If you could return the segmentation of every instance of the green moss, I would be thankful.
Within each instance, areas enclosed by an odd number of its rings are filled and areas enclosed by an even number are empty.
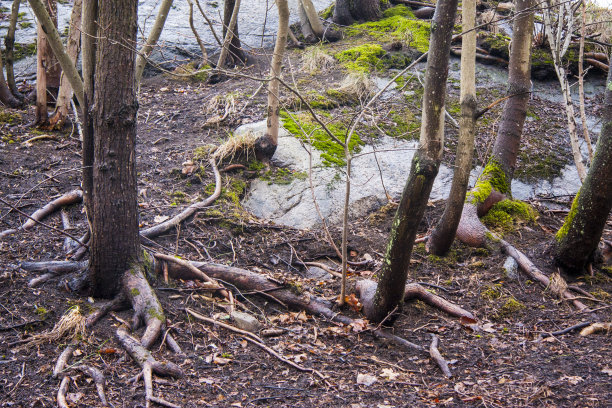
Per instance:
[[[482,39],[480,45],[492,55],[505,59],[507,62],[509,59],[509,48],[511,41],[510,37],[504,36],[500,34],[492,34]]]
[[[34,311],[34,313],[40,317],[44,317],[45,315],[49,313],[47,309],[41,306],[37,306]]]
[[[333,2],[331,5],[319,12],[319,15],[324,19],[329,19],[333,17],[333,16],[335,5]]]
[[[398,5],[387,9],[383,11],[383,18],[387,18],[397,16],[406,17],[411,19],[415,19],[414,13],[413,13],[411,9],[404,5]]]
[[[290,184],[294,179],[302,180],[306,179],[308,176],[306,172],[302,172],[288,169],[284,168],[274,168],[269,170],[259,178],[269,181],[269,184],[273,184],[284,185]]]
[[[378,44],[364,44],[336,53],[334,56],[342,65],[350,71],[367,73],[374,69],[375,70],[382,69],[383,65],[380,59],[385,53],[382,47]]]
[[[366,33],[377,39],[381,39],[386,41],[397,40],[405,41],[410,46],[421,52],[426,52],[429,48],[429,39],[431,31],[431,24],[422,20],[414,19],[414,16],[404,16],[399,12],[394,10],[401,5],[384,11],[391,16],[377,21],[353,25],[346,31],[347,35],[357,35]]]
[[[504,194],[510,193],[510,185],[507,180],[504,172],[498,162],[494,159],[490,159],[471,192],[468,193],[465,201],[476,205],[484,202],[494,189]]]
[[[565,237],[569,231],[574,218],[577,213],[578,209],[578,202],[580,194],[579,190],[574,198],[570,211],[565,219],[564,223],[558,231],[555,236],[556,240],[560,243]]]
[[[25,22],[20,22],[18,23],[20,28],[22,29],[26,29],[31,27],[34,25],[30,22],[24,21]]]
[[[497,313],[497,317],[500,318],[510,316],[525,308],[525,305],[513,297],[511,295]]]
[[[14,124],[18,123],[22,121],[22,116],[18,113],[14,113],[7,110],[4,110],[0,108],[0,124]]]
[[[330,110],[340,106],[337,100],[332,99],[328,96],[323,95],[315,91],[309,91],[302,95],[303,98],[308,104],[312,109]],[[306,104],[304,104],[300,98],[294,97],[288,104],[292,109],[297,110],[302,110],[307,108]]]
[[[135,297],[139,295],[140,293],[138,289],[137,288],[133,288],[130,292],[130,295],[133,297]]]
[[[306,142],[310,141],[315,148],[321,152],[321,156],[324,165],[331,166],[345,166],[344,153],[344,148],[330,137],[318,124],[314,122],[309,114],[305,113],[298,113],[291,116],[284,110],[280,112],[283,123],[283,127],[290,133],[296,137]],[[327,124],[327,128],[340,140],[344,140],[348,129],[343,123],[332,123]],[[349,148],[351,152],[359,151],[361,147],[364,143],[356,132],[354,133],[349,144]],[[303,128],[304,132],[300,129]]]
[[[22,59],[28,56],[32,56],[36,55],[36,43],[14,43],[14,60],[17,61]]]
[[[534,209],[528,204],[518,200],[513,200],[505,199],[495,204],[482,219],[482,222],[490,228],[498,232],[505,232],[513,230],[515,226],[518,222],[531,222],[535,221],[537,215]]]
[[[161,308],[162,307],[158,305],[158,307],[154,307],[152,306],[148,308],[147,308],[146,312],[148,316],[152,317],[162,322],[162,323],[166,321],[165,317],[161,311],[160,313]]]
[[[485,299],[492,300],[500,298],[502,295],[502,285],[500,284],[496,284],[492,286],[490,286],[481,293],[481,297]]]

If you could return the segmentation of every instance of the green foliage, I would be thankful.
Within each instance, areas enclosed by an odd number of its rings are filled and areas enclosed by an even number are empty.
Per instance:
[[[321,157],[324,165],[331,166],[343,166],[346,164],[344,158],[344,148],[330,137],[311,117],[309,113],[298,113],[291,116],[284,110],[279,112],[285,129],[294,136],[306,142],[311,142],[314,147],[321,152]],[[348,130],[345,124],[332,122],[327,124],[327,127],[334,136],[343,141]],[[360,138],[358,134],[354,133],[349,144],[349,148],[351,152],[359,151],[364,142]]]
[[[382,68],[383,65],[380,59],[385,53],[385,52],[379,44],[364,44],[359,46],[339,52],[334,55],[337,60],[342,63],[342,65],[350,71],[369,73],[373,69],[377,70]]]

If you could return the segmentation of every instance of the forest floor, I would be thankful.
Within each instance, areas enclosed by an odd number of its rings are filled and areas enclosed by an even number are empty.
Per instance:
[[[438,285],[429,289],[470,311],[480,320],[476,331],[420,301],[406,304],[393,328],[395,334],[428,348],[432,332],[439,336],[441,353],[449,362],[454,377],[447,380],[427,355],[407,352],[374,338],[369,332],[359,332],[323,319],[286,309],[267,298],[251,293],[236,296],[265,327],[282,329],[280,335],[264,339],[267,345],[288,359],[321,372],[328,380],[294,369],[224,328],[202,324],[187,316],[186,307],[222,320],[226,314],[223,303],[191,282],[153,281],[172,330],[187,356],[178,358],[163,346],[154,346],[153,353],[161,360],[177,362],[187,374],[183,378],[154,381],[155,394],[184,407],[215,406],[294,406],[399,407],[460,406],[609,407],[612,400],[612,345],[609,334],[579,335],[577,331],[542,339],[542,335],[597,318],[590,314],[581,313],[520,273],[516,279],[506,276],[502,267],[506,258],[499,250],[471,248],[455,243],[448,258],[429,256],[421,243],[415,247],[409,281]],[[210,194],[214,177],[199,146],[220,144],[237,125],[264,119],[265,91],[250,99],[260,82],[239,77],[214,85],[160,75],[145,79],[141,90],[137,152],[141,226],[151,226],[185,205]],[[301,291],[332,300],[339,294],[338,278],[310,276],[297,260],[323,262],[335,269],[339,262],[320,229],[298,230],[261,221],[243,211],[239,202],[253,177],[287,177],[277,169],[268,170],[240,154],[233,161],[246,167],[222,173],[224,192],[211,208],[201,212],[175,232],[156,239],[153,250],[201,261],[209,260],[267,274]],[[69,292],[62,280],[54,279],[36,288],[27,287],[32,275],[12,266],[24,261],[63,259],[63,236],[39,226],[0,241],[0,407],[55,407],[59,380],[52,378],[53,367],[66,342],[28,346],[23,340],[49,329],[74,305],[88,312],[98,301]],[[1,111],[0,195],[28,213],[80,184],[80,142],[75,128],[62,132],[39,132],[28,126],[34,115],[32,106],[26,111]],[[107,398],[117,407],[144,406],[144,391],[141,383],[128,381],[140,371],[113,336],[121,319],[130,320],[130,310],[102,319],[87,336],[78,341],[74,360],[100,368],[106,375]],[[504,236],[549,275],[554,270],[548,248],[566,213],[570,197],[545,197],[529,202],[538,213],[537,221],[517,224]],[[391,205],[350,223],[350,247],[353,260],[373,259],[367,265],[353,268],[349,281],[375,275],[381,262],[395,208]],[[567,142],[540,127],[563,123],[562,107],[533,100],[530,110],[537,111],[538,120],[527,121],[520,173],[532,157],[554,154],[562,162],[568,158]],[[610,270],[596,266],[594,277],[584,276],[572,283],[593,294],[598,302],[584,301],[604,320],[609,320],[612,285]],[[316,77],[300,67],[299,50],[292,53],[293,82],[313,92],[337,83],[344,75],[338,66]],[[68,397],[71,406],[99,406],[94,384],[86,377],[73,374]],[[205,110],[214,97],[232,94],[238,111],[216,126],[202,126],[216,113]],[[476,161],[483,159],[491,142],[501,106],[495,109],[489,121],[480,126]],[[444,207],[444,202],[432,202],[422,222],[420,237],[435,225]],[[80,204],[67,209],[77,237],[86,229]],[[24,217],[0,205],[2,229],[19,225]],[[451,163],[456,131],[449,128],[445,162]],[[189,175],[182,175],[183,163],[191,160],[203,167]],[[44,221],[60,229],[62,224],[57,214]],[[339,242],[339,226],[330,226],[333,237]],[[612,239],[611,221],[607,221],[606,238]],[[559,209],[550,210],[545,204],[557,201]],[[257,66],[244,73],[258,75]],[[346,315],[359,316],[355,311],[345,310]]]

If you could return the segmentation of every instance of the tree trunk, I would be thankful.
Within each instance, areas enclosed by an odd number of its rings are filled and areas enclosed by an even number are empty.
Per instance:
[[[12,6],[8,29],[4,40],[6,53],[5,57],[6,65],[6,82],[13,95],[19,99],[23,99],[23,97],[17,88],[14,72],[14,47],[15,33],[21,0],[14,0]]]
[[[612,207],[612,70],[610,70],[607,79],[604,103],[602,111],[602,128],[591,167],[580,189],[573,202],[571,210],[562,226],[556,235],[556,244],[554,256],[556,263],[561,266],[569,273],[582,273],[587,263],[591,261],[599,243],[604,228]]]
[[[96,58],[95,88],[93,120],[95,137],[94,142],[93,187],[92,197],[93,225],[90,246],[91,257],[89,274],[93,296],[109,298],[115,296],[121,288],[121,278],[140,258],[140,241],[138,227],[137,194],[135,153],[137,104],[135,76],[135,50],[138,0],[100,1],[98,17],[99,30]],[[121,75],[117,75],[117,67],[121,67]]]
[[[472,163],[474,144],[474,136],[476,105],[475,78],[476,33],[473,29],[475,25],[476,9],[475,0],[464,0],[462,4],[462,31],[467,33],[462,36],[461,69],[461,84],[460,97],[461,111],[459,135],[456,158],[454,175],[449,196],[442,217],[431,235],[427,245],[429,251],[436,255],[445,255],[453,242],[463,209]]]
[[[152,51],[160,36],[166,21],[168,14],[174,0],[163,0],[160,6],[156,19],[145,44],[139,52],[136,61],[136,73],[135,75],[137,87],[139,86],[146,64],[146,59]]]
[[[231,56],[234,65],[240,61],[245,61],[246,59],[243,51],[241,47],[238,31],[238,23],[237,19],[239,11],[241,0],[225,0],[224,15],[223,34],[224,40],[223,44],[217,65],[217,68],[222,69],[226,63],[226,59],[228,55]]]
[[[333,20],[334,23],[342,25],[351,25],[355,20],[360,21],[374,21],[380,19],[382,16],[382,12],[379,0],[336,0],[334,11]]]
[[[522,132],[526,116],[528,102],[530,98],[531,82],[530,74],[531,70],[530,60],[533,35],[534,13],[530,11],[534,4],[534,0],[516,0],[516,15],[513,25],[513,34],[509,65],[508,87],[507,94],[512,96],[506,103],[503,110],[498,132],[494,145],[491,159],[499,164],[505,175],[508,186],[512,179],[516,165]]]
[[[409,177],[393,222],[389,240],[372,308],[364,311],[369,320],[379,322],[386,318],[403,299],[411,253],[419,224],[424,213],[434,180],[437,174],[442,155],[444,128],[444,110],[450,46],[458,0],[441,0],[437,3],[430,43],[430,53],[428,57],[423,102],[421,132],[419,148],[414,157]]]
[[[47,90],[52,89],[58,90],[59,86],[61,73],[61,69],[57,60],[45,35],[45,31],[39,22],[37,25],[37,75],[36,98],[36,116],[35,123],[39,126],[47,125],[48,121],[48,111],[47,107],[48,99]],[[55,27],[57,27],[57,4],[55,0],[45,1],[47,11],[52,20]]]
[[[14,97],[5,80],[4,75],[2,60],[2,51],[0,47],[0,104],[11,107],[17,107],[21,105],[21,102]]]
[[[62,74],[56,105],[54,116],[49,121],[52,127],[61,130],[67,118],[71,100],[73,95],[73,90],[67,75]],[[67,43],[66,48],[66,52],[75,66],[80,50],[81,19],[82,13],[82,0],[74,0]]]
[[[279,122],[279,91],[279,80],[277,79],[281,74],[282,61],[287,40],[287,35],[289,27],[289,10],[287,0],[277,0],[279,19],[277,36],[270,69],[270,75],[273,79],[269,83],[268,88],[267,127],[266,134],[256,141],[255,150],[257,156],[259,160],[268,160],[273,156],[278,144]]]

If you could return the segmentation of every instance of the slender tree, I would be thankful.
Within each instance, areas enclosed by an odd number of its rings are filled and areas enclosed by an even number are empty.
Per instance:
[[[477,217],[483,215],[497,202],[503,199],[507,195],[511,195],[511,182],[515,170],[531,87],[531,65],[530,61],[533,36],[534,16],[533,6],[535,0],[516,0],[516,14],[513,24],[513,36],[510,57],[507,95],[509,99],[505,103],[491,157],[472,191],[468,193],[457,231],[457,238],[468,245],[477,246],[484,245],[486,238],[486,230]]]
[[[136,82],[139,86],[146,64],[146,59],[151,53],[161,34],[171,7],[173,3],[173,0],[163,0],[161,4],[155,21],[145,44],[139,52],[136,61]],[[191,3],[190,8],[192,9]]]
[[[21,105],[20,101],[14,96],[9,88],[5,79],[2,61],[2,51],[0,48],[0,104],[11,107],[17,107]]]
[[[37,72],[36,76],[37,80],[36,85],[36,116],[35,123],[39,126],[48,126],[48,108],[47,110],[48,98],[47,91],[50,89],[58,89],[60,84],[61,68],[47,40],[45,31],[38,21],[37,28]],[[51,18],[56,28],[57,26],[57,5],[56,0],[45,1],[47,12]]]
[[[413,159],[410,173],[394,218],[377,288],[373,299],[362,299],[366,316],[373,321],[383,321],[403,300],[411,254],[418,226],[423,216],[432,187],[439,168],[443,148],[444,114],[446,87],[451,39],[457,7],[457,0],[438,0],[433,22],[427,66],[423,100],[422,118],[419,147]]]
[[[17,88],[14,71],[14,48],[15,34],[21,0],[14,0],[12,5],[10,18],[4,42],[5,42],[5,47],[6,53],[5,57],[6,65],[6,81],[13,95],[19,99],[23,99],[23,97]]]
[[[278,77],[281,75],[281,69],[284,52],[286,45],[289,26],[289,10],[287,0],[277,0],[277,5],[279,17],[278,30],[277,36],[270,69],[270,75],[272,79],[268,85],[267,129],[265,134],[256,141],[255,149],[257,156],[260,160],[268,160],[273,156],[278,144],[279,120],[279,91],[280,93]]]
[[[462,29],[465,33],[462,37],[461,64],[460,104],[461,108],[460,125],[454,175],[449,196],[441,219],[431,234],[427,244],[427,249],[437,255],[443,255],[447,253],[454,239],[463,209],[473,158],[476,105],[475,78],[476,33],[474,29],[476,16],[476,0],[463,0],[462,5]]]
[[[574,199],[571,209],[563,225],[556,235],[554,258],[557,264],[561,266],[568,272],[577,274],[582,273],[587,263],[591,261],[597,248],[612,207],[612,69],[608,74],[603,105],[601,110],[602,126],[601,133],[597,143],[596,150],[590,169],[578,193]]]
[[[246,59],[245,55],[241,47],[241,43],[239,37],[238,20],[238,16],[241,0],[226,0],[224,6],[223,27],[223,31],[222,31],[224,39],[223,44],[217,65],[221,70],[226,63],[226,59],[228,55],[232,58],[232,62],[234,65],[240,62],[244,62]]]

